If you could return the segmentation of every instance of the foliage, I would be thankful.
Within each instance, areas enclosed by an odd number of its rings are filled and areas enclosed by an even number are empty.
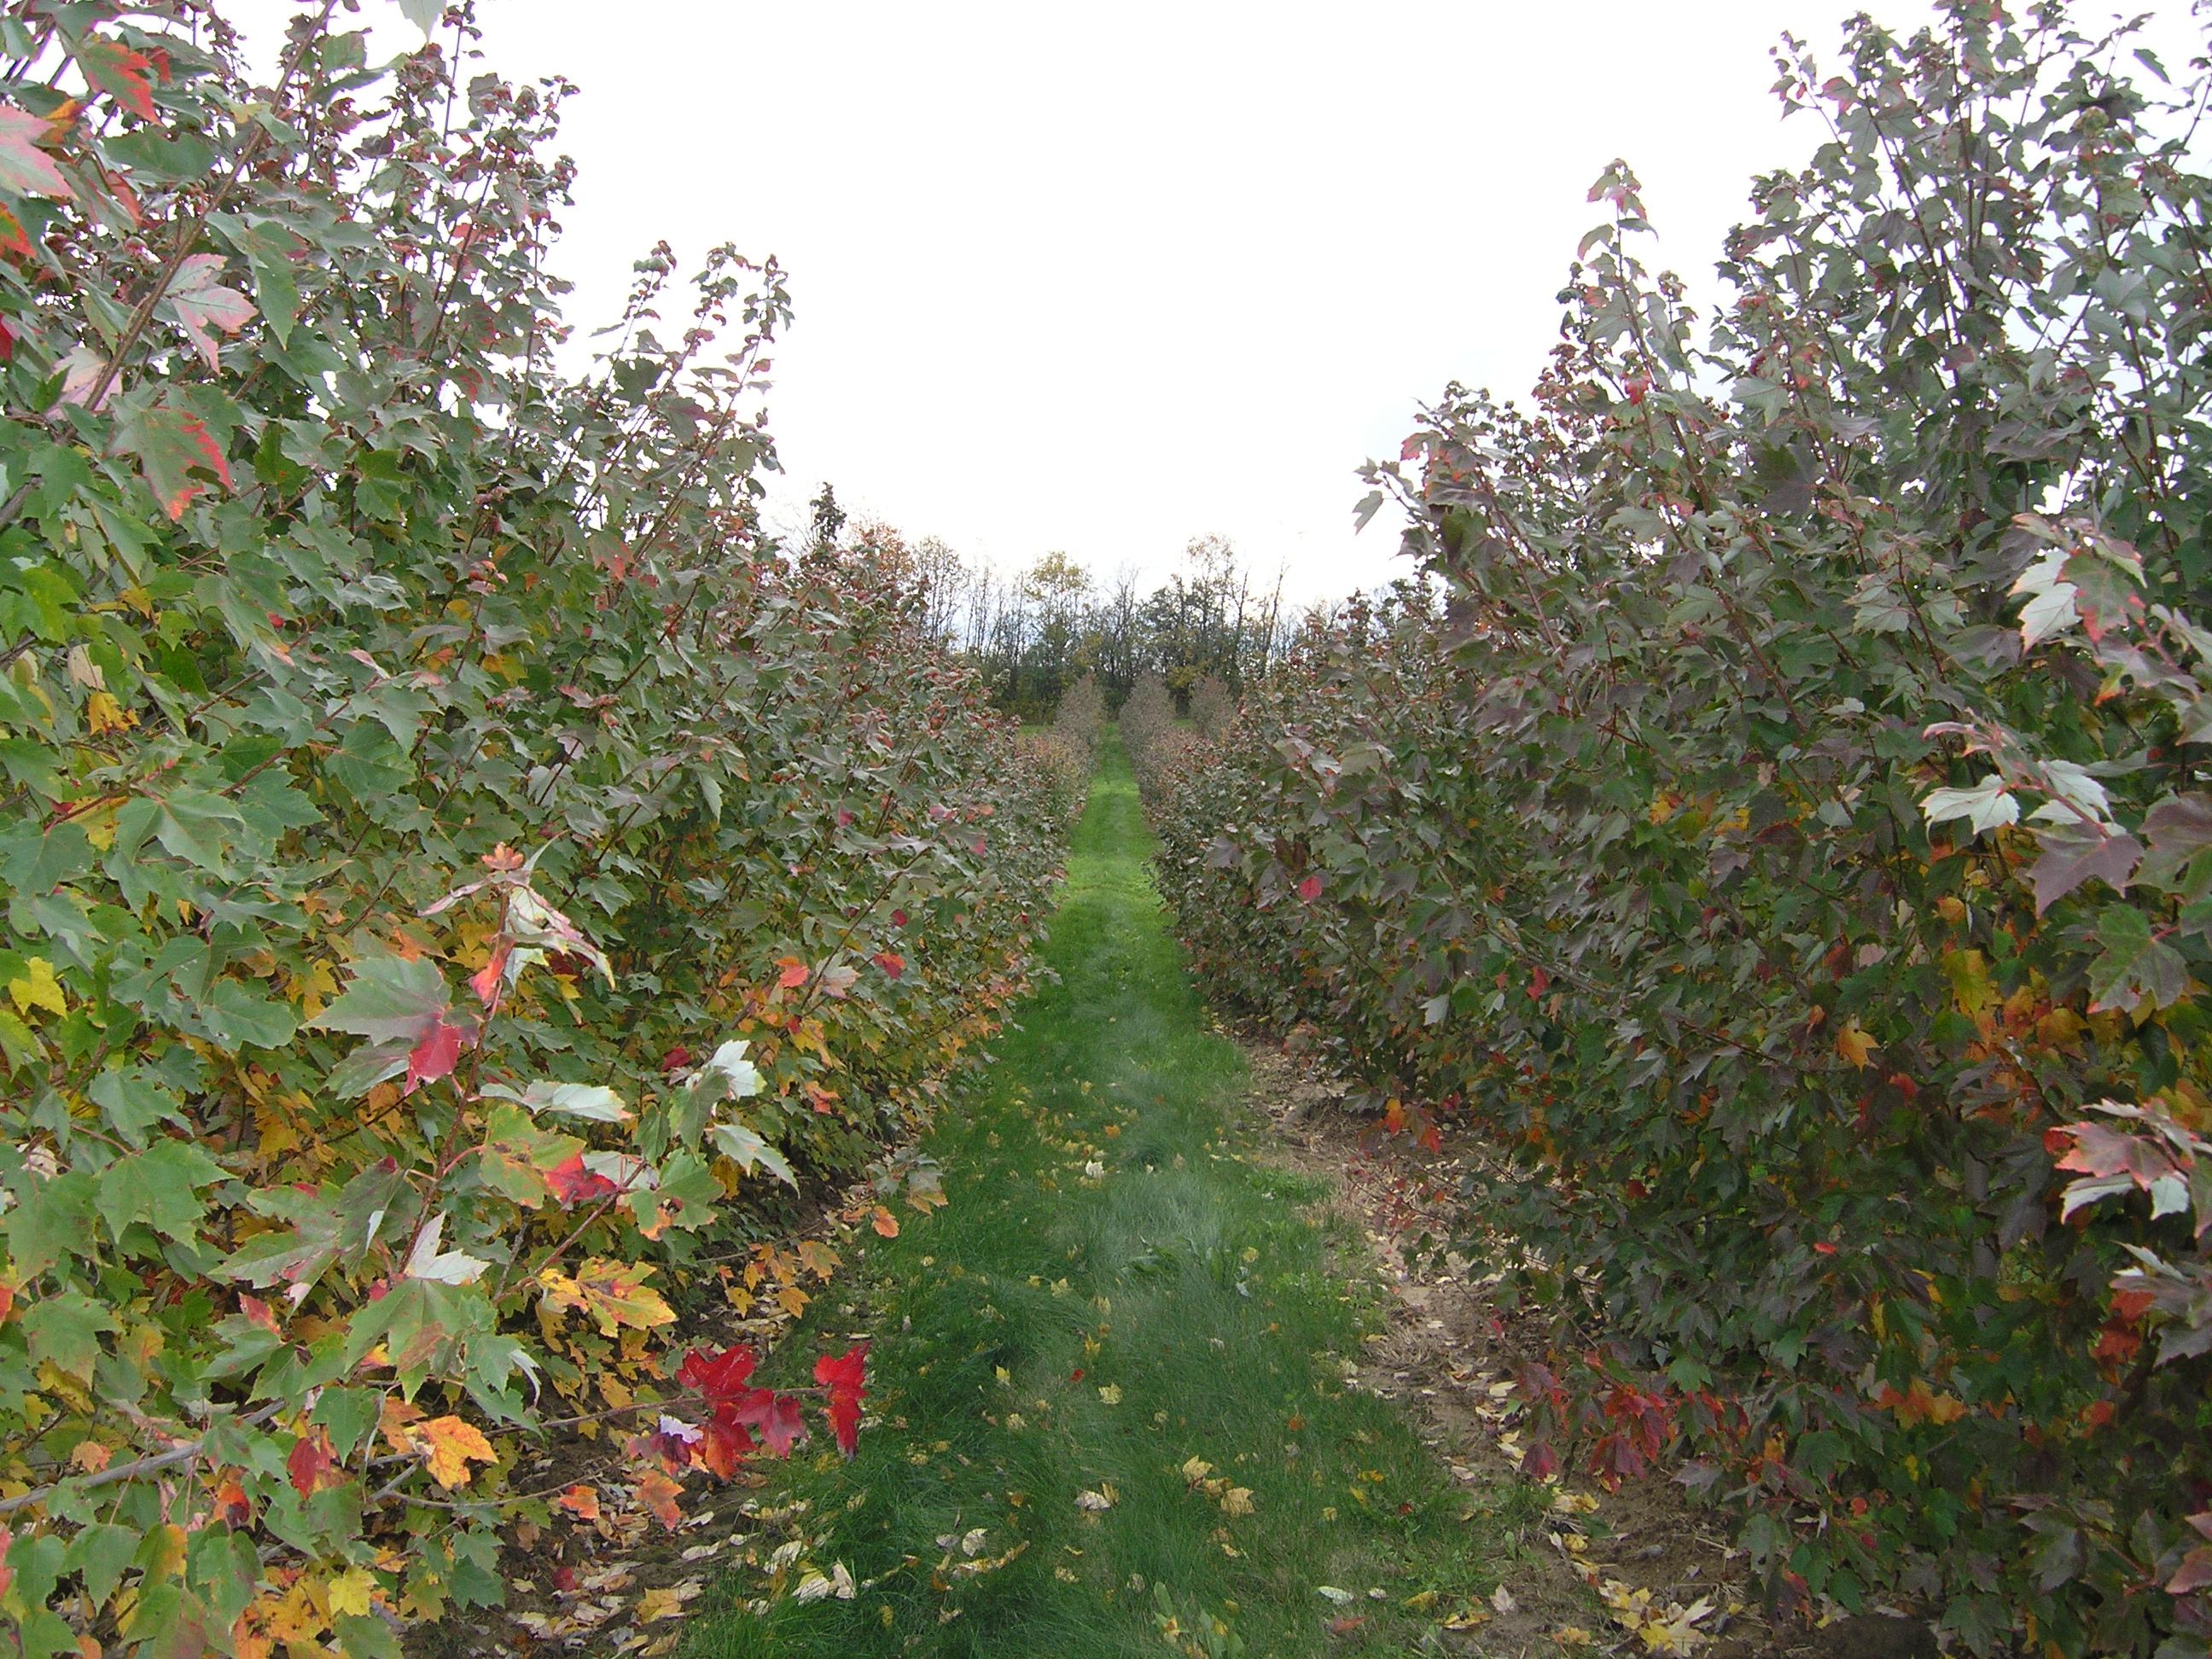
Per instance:
[[[1139,677],[1122,706],[1117,727],[1139,787],[1149,796],[1161,792],[1161,777],[1193,744],[1193,733],[1177,722],[1175,701],[1164,676],[1154,672]]]
[[[1086,674],[1063,692],[1050,727],[1024,732],[1023,744],[1030,761],[1049,779],[1055,810],[1070,822],[1080,813],[1091,779],[1096,769],[1104,727],[1103,696],[1095,676]]]
[[[1572,1447],[1607,1481],[1643,1474],[1663,1454],[1733,1507],[1777,1604],[1856,1606],[1885,1586],[1929,1600],[1967,1648],[2203,1655],[2212,1641],[2212,1411],[2202,1216],[2211,1124],[2212,797],[2200,781],[2212,693],[2206,391],[2208,186],[2183,146],[2205,81],[2170,94],[2154,59],[2124,77],[2128,44],[2079,38],[2056,9],[1954,1],[1937,28],[1905,40],[1856,21],[1833,76],[1793,42],[1778,64],[1784,106],[1830,129],[1808,168],[1763,178],[1721,268],[1733,294],[1709,327],[1633,252],[1647,226],[1625,166],[1598,180],[1612,216],[1584,240],[1559,353],[1527,412],[1454,386],[1373,482],[1411,514],[1407,543],[1433,584],[1309,633],[1201,763],[1144,769],[1166,845],[1161,871],[1202,971],[1226,995],[1332,1032],[1394,1125],[1464,1109],[1509,1155],[1468,1197],[1470,1239],[1510,1234],[1512,1281],[1557,1317],[1555,1352],[1522,1382],[1551,1437],[1530,1451],[1539,1473]]]
[[[8,1652],[395,1651],[394,1625],[499,1597],[497,1523],[550,1507],[508,1482],[523,1435],[665,1413],[605,1499],[674,1518],[684,1472],[796,1434],[797,1399],[744,1393],[728,1353],[664,1354],[660,1337],[704,1303],[768,1297],[790,1187],[872,1170],[878,1230],[896,1231],[890,1204],[940,1202],[930,1165],[878,1155],[916,1124],[1023,982],[1061,829],[1045,778],[964,670],[921,630],[909,576],[869,546],[782,557],[757,529],[758,471],[775,463],[757,399],[787,304],[781,271],[717,249],[665,339],[673,258],[656,249],[606,349],[580,381],[552,366],[565,331],[544,261],[570,172],[548,153],[566,86],[521,89],[468,69],[466,15],[387,69],[323,9],[294,25],[274,89],[249,84],[228,28],[201,5],[30,3],[0,21],[10,73],[0,113],[0,861],[9,896],[0,951],[0,1602]],[[850,1449],[864,1387],[859,1352],[824,1361],[818,1385],[836,1439]]]
[[[1103,690],[1096,675],[1086,674],[1073,684],[1062,696],[1054,714],[1054,728],[1082,752],[1087,768],[1096,762],[1105,732],[1106,707]]]
[[[1218,738],[1236,713],[1236,699],[1227,685],[1217,675],[1208,674],[1197,683],[1191,694],[1189,707],[1192,722],[1200,737],[1208,739]]]

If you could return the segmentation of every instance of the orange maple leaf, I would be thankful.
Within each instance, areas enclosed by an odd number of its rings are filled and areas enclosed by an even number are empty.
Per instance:
[[[472,1475],[469,1462],[497,1462],[497,1454],[481,1431],[457,1416],[447,1415],[413,1426],[410,1432],[416,1449],[424,1455],[432,1475],[447,1489],[467,1485]]]
[[[598,1519],[601,1510],[595,1488],[579,1484],[568,1487],[556,1500],[557,1505],[586,1522]]]
[[[635,1492],[639,1501],[669,1530],[674,1531],[681,1522],[681,1511],[676,1501],[683,1491],[680,1484],[659,1471],[649,1471],[637,1484]]]
[[[1901,1395],[1893,1387],[1885,1387],[1876,1401],[1877,1405],[1893,1410],[1901,1424],[1912,1425],[1930,1421],[1941,1426],[1956,1421],[1966,1413],[1966,1405],[1954,1395],[1935,1393],[1924,1380],[1916,1378]]]

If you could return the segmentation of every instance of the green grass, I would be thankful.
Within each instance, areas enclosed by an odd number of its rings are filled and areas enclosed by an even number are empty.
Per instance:
[[[1111,748],[1077,834],[1047,960],[1060,976],[1028,1002],[988,1073],[933,1134],[951,1205],[870,1246],[841,1296],[828,1294],[781,1350],[791,1367],[853,1330],[872,1334],[871,1422],[849,1463],[818,1454],[773,1468],[761,1506],[790,1516],[755,1534],[756,1562],[787,1537],[805,1540],[781,1583],[841,1561],[864,1586],[851,1601],[769,1598],[763,1566],[737,1566],[702,1602],[685,1634],[687,1659],[779,1655],[927,1655],[1397,1654],[1437,1650],[1436,1624],[1498,1583],[1491,1562],[1533,1501],[1512,1488],[1476,1497],[1455,1491],[1394,1407],[1342,1388],[1345,1364],[1375,1323],[1374,1294],[1339,1273],[1318,1184],[1265,1165],[1235,1114],[1244,1074],[1239,1052],[1210,1029],[1143,869],[1150,845],[1125,757]],[[994,1570],[960,1577],[936,1540],[981,1528],[980,1559],[1027,1547]],[[1194,1456],[1250,1494],[1251,1512],[1233,1516],[1182,1472]],[[1101,1514],[1079,1509],[1077,1496],[1111,1487],[1117,1501]],[[1323,1584],[1352,1593],[1348,1606],[1323,1597]]]

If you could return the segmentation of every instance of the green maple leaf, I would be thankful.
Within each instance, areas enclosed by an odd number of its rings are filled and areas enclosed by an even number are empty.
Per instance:
[[[120,1243],[129,1225],[143,1221],[161,1235],[185,1243],[194,1242],[205,1208],[194,1189],[225,1180],[227,1172],[198,1146],[179,1140],[164,1140],[146,1152],[117,1160],[100,1174],[96,1204],[112,1236]]]
[[[118,1329],[117,1322],[106,1310],[82,1291],[73,1288],[41,1298],[21,1314],[21,1321],[33,1364],[51,1362],[64,1371],[79,1377],[89,1377],[100,1352],[98,1339],[100,1333]]]
[[[712,1136],[719,1149],[747,1172],[761,1167],[794,1188],[799,1185],[794,1170],[784,1155],[753,1130],[743,1125],[724,1123],[713,1126]]]
[[[309,1024],[315,1028],[356,1034],[380,1043],[413,1042],[426,1027],[443,1016],[450,1004],[448,987],[437,965],[428,959],[386,955],[362,958],[352,964],[351,978],[344,992]]]
[[[2167,1006],[2179,1000],[2188,987],[2187,966],[2175,951],[2153,936],[2146,915],[2129,906],[2117,905],[2106,909],[2099,918],[2098,938],[2106,948],[2088,969],[2088,982],[2093,996],[2093,1011],[2108,1009],[2132,1012],[2140,1002],[2148,1001],[2153,1008]]]

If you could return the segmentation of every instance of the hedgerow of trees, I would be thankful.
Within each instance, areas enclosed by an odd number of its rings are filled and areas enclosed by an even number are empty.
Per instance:
[[[501,1597],[499,1526],[646,1510],[676,1525],[685,1490],[803,1438],[815,1407],[848,1449],[864,1408],[865,1346],[819,1358],[812,1390],[755,1387],[750,1349],[670,1339],[707,1310],[798,1309],[836,1257],[792,1240],[790,1193],[862,1183],[857,1214],[884,1231],[939,1197],[927,1162],[894,1154],[1023,987],[1073,798],[927,625],[921,574],[892,549],[778,550],[760,528],[761,473],[775,464],[758,393],[788,307],[781,271],[716,249],[677,307],[673,255],[651,252],[617,328],[580,379],[555,367],[568,327],[545,260],[572,179],[550,148],[566,86],[516,87],[472,67],[467,10],[406,0],[431,43],[385,66],[328,1],[292,27],[274,87],[256,86],[221,15],[200,1],[25,0],[0,21],[0,1645],[10,1653],[397,1653],[399,1626]],[[556,1490],[516,1485],[518,1453],[563,1428],[594,1435],[595,1456]]]
[[[1182,568],[1143,596],[1134,569],[1124,569],[1106,586],[1065,553],[1048,552],[1015,575],[969,562],[944,542],[927,537],[911,545],[887,526],[860,526],[855,539],[898,550],[924,578],[929,625],[979,668],[998,705],[1034,721],[1051,717],[1064,693],[1086,678],[1094,679],[1109,707],[1118,709],[1145,675],[1158,674],[1183,708],[1208,678],[1229,693],[1261,674],[1281,649],[1298,620],[1285,609],[1279,577],[1263,584],[1227,538],[1213,535],[1194,538],[1184,550]]]
[[[2177,86],[2126,38],[2085,39],[2057,6],[1948,0],[1938,27],[1905,38],[1856,21],[1832,69],[1793,41],[1777,59],[1783,106],[1826,132],[1809,167],[1762,177],[1721,265],[1728,299],[1707,320],[1639,252],[1647,230],[1634,177],[1616,164],[1565,293],[1563,339],[1529,408],[1451,386],[1373,483],[1407,511],[1426,583],[1307,631],[1214,742],[1144,769],[1164,842],[1161,873],[1201,971],[1219,995],[1330,1037],[1389,1123],[1418,1133],[1465,1114],[1502,1150],[1468,1187],[1465,1234],[1551,1322],[1552,1352],[1521,1377],[1536,1472],[1573,1457],[1608,1483],[1666,1464],[1730,1510],[1774,1603],[1803,1610],[1899,1594],[1928,1605],[1970,1650],[2204,1655],[2212,1632],[2212,430],[2206,423],[2212,184],[2191,159],[2207,79]]]

